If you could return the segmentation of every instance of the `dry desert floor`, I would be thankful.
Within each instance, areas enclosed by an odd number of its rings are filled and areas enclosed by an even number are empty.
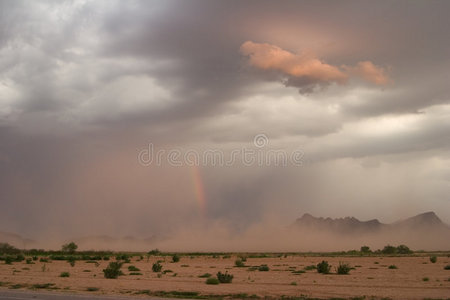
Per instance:
[[[117,279],[105,279],[102,270],[107,267],[109,261],[77,261],[73,267],[66,261],[54,261],[44,262],[34,261],[32,265],[25,262],[15,262],[11,265],[0,263],[0,289],[47,289],[65,293],[72,293],[122,295],[131,295],[144,298],[153,295],[170,297],[217,298],[257,298],[306,297],[325,299],[362,297],[378,299],[386,298],[397,299],[450,299],[450,271],[443,268],[450,263],[449,256],[440,256],[436,263],[430,263],[429,256],[383,257],[323,257],[292,255],[278,257],[246,258],[245,267],[235,267],[236,256],[182,256],[179,262],[173,263],[170,256],[153,256],[146,258],[132,257],[131,262],[123,265],[122,270],[125,274]],[[218,271],[227,272],[235,276],[231,284],[207,285],[201,275],[209,272],[214,278]],[[314,270],[305,270],[306,266],[315,265],[325,259],[332,265],[331,274],[323,275]],[[348,275],[336,275],[335,268],[340,262],[349,263],[353,268]],[[163,272],[158,273],[152,272],[152,263],[162,260]],[[131,265],[135,266],[142,275],[131,275],[127,268]],[[269,271],[259,271],[257,267],[264,264],[269,267]],[[60,277],[61,272],[69,272],[70,277]],[[398,269],[390,269],[389,265],[395,265]]]

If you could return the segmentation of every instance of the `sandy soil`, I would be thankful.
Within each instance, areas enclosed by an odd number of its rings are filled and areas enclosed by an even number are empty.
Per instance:
[[[283,296],[304,296],[325,298],[336,297],[344,298],[365,296],[378,298],[387,297],[394,299],[410,299],[439,298],[448,299],[450,295],[450,270],[444,270],[444,266],[450,263],[450,258],[441,256],[435,264],[430,263],[428,256],[424,257],[312,257],[296,256],[265,258],[248,258],[243,268],[234,267],[235,256],[230,258],[196,257],[182,256],[180,262],[172,263],[170,257],[152,257],[138,261],[137,257],[133,258],[130,264],[124,264],[122,269],[125,274],[117,279],[105,279],[102,271],[107,265],[109,261],[99,261],[99,265],[78,260],[73,268],[66,261],[38,262],[32,265],[21,262],[10,265],[0,264],[0,281],[2,290],[20,284],[17,288],[32,288],[33,284],[53,283],[59,291],[86,293],[88,287],[99,288],[92,294],[133,294],[142,290],[159,291],[179,291],[200,292],[200,294],[233,294],[244,293],[248,295],[269,296],[276,298]],[[331,272],[335,273],[335,267],[341,262],[349,263],[354,268],[349,275],[340,275],[334,274],[324,275],[311,270],[301,274],[295,274],[291,271],[300,270],[309,265],[314,265],[323,260],[327,261],[333,266]],[[227,271],[235,276],[231,284],[209,285],[205,284],[205,278],[197,277],[207,272],[214,275],[219,271]],[[162,260],[163,270],[174,271],[162,275],[152,272],[152,264],[158,260]],[[141,270],[142,275],[129,275],[128,266],[133,265]],[[248,270],[252,266],[258,266],[262,264],[267,264],[271,271]],[[62,272],[70,272],[70,278],[58,277]],[[389,269],[388,265],[396,265],[399,269]],[[423,281],[426,276],[429,281]]]

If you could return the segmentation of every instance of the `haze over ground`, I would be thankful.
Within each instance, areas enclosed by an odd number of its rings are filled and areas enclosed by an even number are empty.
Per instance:
[[[354,216],[361,220],[378,219],[386,224],[427,211],[435,211],[446,224],[450,223],[450,91],[449,80],[450,26],[448,2],[372,1],[323,2],[319,1],[64,1],[18,1],[0,0],[0,230],[17,233],[30,238],[49,241],[88,235],[135,236],[179,236],[182,231],[209,233],[213,236],[237,236],[254,228],[269,234],[268,228],[288,226],[304,213],[327,217]],[[265,157],[271,149],[288,157],[286,165],[244,161],[243,150],[253,151],[249,158]],[[156,150],[164,150],[164,163],[150,162],[150,143]],[[181,166],[166,161],[170,150],[179,150]],[[201,159],[213,150],[220,155],[213,162]],[[229,162],[233,152],[240,154],[229,164],[220,166],[220,157]]]

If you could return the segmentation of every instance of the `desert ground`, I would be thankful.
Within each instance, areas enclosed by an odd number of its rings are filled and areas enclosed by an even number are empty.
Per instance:
[[[194,298],[238,298],[263,297],[272,298],[291,297],[318,298],[322,299],[364,297],[369,298],[414,299],[450,299],[450,270],[444,269],[450,262],[448,255],[438,256],[437,263],[431,263],[428,255],[418,256],[379,256],[357,257],[349,256],[335,257],[300,255],[277,255],[269,257],[260,257],[249,255],[244,263],[244,267],[235,267],[236,255],[208,255],[194,256],[180,255],[181,261],[174,263],[171,256],[133,256],[129,263],[124,263],[121,269],[124,274],[116,279],[105,279],[102,270],[107,267],[110,261],[77,261],[73,267],[66,261],[55,261],[42,262],[38,260],[28,264],[24,261],[10,264],[0,264],[0,289],[24,289],[47,290],[73,294],[112,295],[131,295],[144,298],[151,296]],[[201,276],[209,272],[214,277],[218,271],[231,273],[234,277],[232,283],[223,283],[216,285],[209,285],[205,283],[206,278]],[[314,269],[309,269],[308,266],[315,265],[323,260],[328,261],[332,266],[330,274],[320,274]],[[352,268],[348,275],[338,275],[335,268],[341,262],[348,263]],[[153,272],[152,264],[160,260],[163,267],[161,272]],[[140,275],[130,275],[128,268],[132,265],[139,269]],[[260,265],[268,265],[269,271],[257,270]],[[69,277],[60,277],[62,272],[69,272]],[[397,268],[388,268],[394,264]]]

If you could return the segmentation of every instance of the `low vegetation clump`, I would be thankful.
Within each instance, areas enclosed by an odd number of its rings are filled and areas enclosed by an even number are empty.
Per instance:
[[[31,287],[34,289],[47,289],[54,288],[52,287],[56,284],[52,283],[45,283],[43,284],[33,284]]]
[[[100,289],[96,287],[88,287],[87,286],[86,291],[95,292],[93,291],[97,291]]]
[[[180,257],[176,254],[175,253],[172,257],[172,262],[176,263],[180,261]]]
[[[219,280],[218,279],[213,277],[209,277],[208,279],[207,277],[206,284],[212,285],[216,285],[219,284]]]
[[[317,267],[317,272],[320,273],[324,274],[328,274],[330,273],[331,265],[329,265],[327,261],[323,261],[319,263],[318,263],[316,267]]]
[[[437,257],[435,256],[430,256],[429,260],[430,260],[431,263],[436,263],[437,261]]]
[[[71,243],[64,244],[62,247],[62,252],[70,253],[71,254],[75,253],[78,247],[74,242],[69,242]]]
[[[336,270],[337,274],[342,275],[344,275],[349,274],[349,273],[351,269],[350,265],[346,263],[339,263],[339,265]]]
[[[107,268],[105,269],[103,269],[105,279],[106,278],[111,279],[115,279],[119,276],[123,275],[123,272],[120,270],[122,266],[122,263],[120,262],[110,262]]]
[[[212,274],[208,273],[204,273],[204,274],[197,276],[200,278],[208,278],[212,276]]]
[[[360,248],[360,252],[363,253],[370,253],[373,251],[371,251],[369,246],[363,246]]]
[[[450,270],[450,265],[447,265],[443,268],[446,270]]]
[[[428,277],[424,277],[423,279],[422,277],[422,281],[426,282],[430,280],[429,279]]]
[[[234,276],[230,274],[227,273],[229,272],[221,273],[220,270],[217,274],[217,278],[220,283],[231,283]]]
[[[245,267],[245,266],[244,262],[240,259],[237,259],[235,262],[235,266],[238,267]]]
[[[306,266],[305,265],[304,270],[308,271],[309,270],[316,270],[317,268],[317,266],[315,265],[308,265],[310,266]]]
[[[395,265],[389,265],[388,269],[397,269],[399,268]]]
[[[153,264],[152,267],[152,271],[158,273],[156,272],[160,272],[162,269],[162,265],[158,262],[157,262]]]
[[[129,265],[131,266],[128,266],[128,271],[137,272],[141,270],[133,265]]]
[[[269,271],[269,267],[265,264],[262,265],[258,267],[258,271]]]
[[[62,272],[60,275],[60,277],[70,277],[70,273],[68,272]]]
[[[144,275],[142,273],[138,272],[130,272],[129,275]]]

